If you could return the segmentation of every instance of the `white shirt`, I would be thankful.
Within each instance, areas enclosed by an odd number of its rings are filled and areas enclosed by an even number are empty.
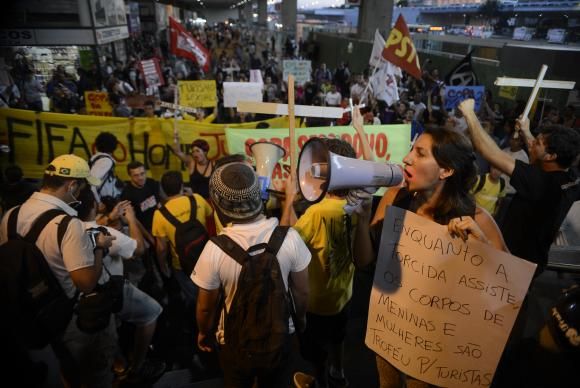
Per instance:
[[[416,103],[412,101],[412,102],[409,103],[410,108],[414,110],[414,120],[419,121],[424,112],[426,108],[425,104],[422,102]]]
[[[114,170],[115,166],[112,158],[109,154],[98,152],[91,157],[91,161],[95,160],[100,155],[107,155],[106,157],[102,157],[93,164],[90,171],[92,176],[99,178],[102,182],[102,186],[100,188],[93,186],[91,187],[96,198],[100,202],[101,197],[110,196],[116,198],[120,197],[121,191],[115,184],[117,178],[105,180],[106,176],[112,168]]]
[[[191,276],[192,281],[201,288],[209,290],[218,289],[222,283],[226,294],[225,306],[229,310],[236,291],[237,281],[241,271],[241,266],[213,243],[209,241],[202,252]],[[310,264],[311,254],[307,247],[296,230],[290,228],[277,256],[286,290],[288,287],[288,279],[290,272],[300,272]],[[263,218],[252,223],[244,224],[234,224],[223,229],[222,233],[227,235],[244,249],[257,244],[267,242],[278,223],[277,218]],[[224,344],[224,314],[222,310],[216,337],[220,343]],[[290,319],[290,332],[294,332],[294,327]]]
[[[46,226],[40,234],[36,244],[45,257],[56,278],[69,298],[74,296],[76,290],[69,273],[81,269],[94,266],[94,247],[85,232],[83,224],[76,216],[77,212],[63,201],[49,194],[35,192],[21,207],[18,215],[17,230],[18,234],[22,236],[26,235],[39,215],[50,209],[60,208],[69,215],[75,216],[70,222],[64,235],[60,249],[57,242],[57,235],[58,225],[64,216],[58,216]],[[3,217],[0,227],[0,245],[8,240],[7,231],[7,220],[12,209]]]
[[[108,270],[103,269],[98,284],[105,284],[109,279],[109,273],[112,275],[123,275],[123,259],[128,259],[132,258],[137,246],[137,241],[133,239],[121,232],[111,227],[105,227],[110,234],[116,238],[116,239],[112,241],[112,245],[109,249],[109,254],[103,258],[103,265]],[[85,231],[86,229],[102,227],[94,221],[84,222]]]
[[[325,99],[326,105],[331,106],[339,106],[342,100],[342,96],[341,95],[338,91],[334,93],[330,91],[326,93]]]

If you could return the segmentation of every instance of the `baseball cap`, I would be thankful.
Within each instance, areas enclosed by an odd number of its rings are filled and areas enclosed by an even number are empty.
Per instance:
[[[54,171],[48,169],[45,170],[45,174],[53,176],[58,176],[66,178],[85,178],[90,185],[97,186],[101,186],[101,180],[95,177],[90,174],[90,168],[87,162],[83,159],[75,155],[69,154],[59,156],[52,161],[49,166],[53,166]]]

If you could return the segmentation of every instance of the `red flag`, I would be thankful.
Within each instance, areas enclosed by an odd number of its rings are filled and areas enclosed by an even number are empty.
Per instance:
[[[400,15],[389,35],[382,53],[383,58],[407,72],[415,78],[420,79],[422,74],[420,67],[419,59],[407,26],[402,15]]]
[[[170,51],[174,54],[191,60],[197,62],[200,67],[206,72],[209,71],[210,65],[210,54],[208,50],[195,39],[193,37],[178,21],[170,17],[169,19],[170,23]]]

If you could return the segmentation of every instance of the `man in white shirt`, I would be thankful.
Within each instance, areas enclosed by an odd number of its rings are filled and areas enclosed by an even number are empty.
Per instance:
[[[103,258],[107,249],[111,247],[114,237],[99,233],[95,236],[94,244],[85,232],[82,222],[77,217],[77,211],[73,208],[79,203],[78,198],[80,192],[88,184],[95,186],[100,184],[99,180],[90,174],[89,166],[85,160],[75,155],[61,155],[53,160],[45,170],[41,190],[32,195],[21,207],[12,209],[5,214],[0,227],[0,245],[8,240],[8,220],[13,212],[17,211],[16,231],[21,237],[26,235],[40,215],[51,209],[61,209],[65,215],[56,216],[41,232],[36,243],[66,295],[70,298],[74,298],[78,291],[87,294],[93,291],[101,274]],[[53,346],[61,363],[61,371],[64,379],[79,379],[81,384],[92,387],[110,387],[112,383],[111,366],[116,347],[116,331],[112,319],[106,328],[93,334],[82,332],[77,326],[75,313],[62,336],[56,340]],[[72,217],[59,247],[57,236],[59,224],[67,214]]]
[[[121,220],[128,225],[128,232],[130,237],[113,228],[100,226],[95,221],[97,214],[97,202],[92,191],[86,188],[81,191],[79,199],[82,203],[78,208],[79,216],[84,222],[85,229],[90,232],[105,228],[108,233],[115,237],[107,256],[103,258],[103,270],[98,283],[104,285],[113,278],[123,277],[122,302],[120,310],[116,312],[118,319],[135,325],[135,329],[132,352],[130,356],[130,363],[125,368],[121,376],[124,380],[133,384],[142,383],[150,383],[156,380],[164,373],[166,363],[146,358],[156,327],[157,320],[163,310],[157,301],[136,287],[124,278],[123,260],[139,258],[143,255],[145,248],[144,239],[133,208],[128,201],[121,202],[119,212]]]
[[[422,96],[419,92],[414,95],[414,99],[413,101],[409,103],[410,108],[414,111],[414,120],[417,121],[421,121],[422,123],[423,114],[426,109],[426,105],[421,101]]]
[[[335,84],[331,84],[331,90],[326,93],[325,100],[326,105],[335,107],[339,106],[342,100],[342,98],[341,93],[337,91],[337,88]]]
[[[261,373],[237,356],[236,349],[230,349],[225,341],[224,322],[224,312],[222,312],[220,322],[216,333],[212,332],[214,328],[213,323],[217,312],[220,289],[224,290],[225,311],[231,310],[242,266],[218,247],[214,242],[209,241],[199,258],[191,278],[200,288],[197,307],[198,337],[198,346],[202,351],[211,352],[217,344],[220,348],[219,354],[223,369],[226,386],[240,386],[243,382],[258,377],[258,387],[277,386],[288,382],[283,381],[286,377],[284,368],[288,354],[286,354],[277,366]],[[262,213],[263,204],[260,195],[260,187],[257,176],[251,167],[244,163],[230,163],[215,169],[210,181],[210,195],[221,222],[225,227],[221,233],[229,237],[243,249],[262,243],[267,243],[279,221],[274,218],[266,218]],[[294,299],[296,315],[301,328],[305,327],[305,316],[308,293],[308,266],[311,256],[310,252],[296,231],[290,228],[278,252],[277,257],[285,287],[290,289]],[[290,334],[295,328],[290,324]]]

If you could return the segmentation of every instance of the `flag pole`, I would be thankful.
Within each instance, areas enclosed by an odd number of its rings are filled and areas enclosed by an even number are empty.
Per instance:
[[[175,89],[174,98],[174,104],[175,106],[173,112],[174,116],[173,129],[174,137],[174,141],[177,141],[179,138],[178,134],[177,119],[177,113],[176,115],[179,98],[179,89],[178,85]]]
[[[362,104],[363,102],[367,102],[362,98],[365,97],[366,99],[367,92],[369,88],[372,77],[374,76],[377,71],[379,67],[378,66],[374,66],[373,72],[369,78],[369,81],[364,89],[362,94],[361,101],[359,101],[359,104]]]
[[[295,110],[294,106],[295,104],[294,93],[295,95],[294,86],[294,77],[291,73],[288,76],[288,111],[289,123],[290,165],[291,163],[290,181],[292,184],[296,184],[297,163],[295,137]]]

